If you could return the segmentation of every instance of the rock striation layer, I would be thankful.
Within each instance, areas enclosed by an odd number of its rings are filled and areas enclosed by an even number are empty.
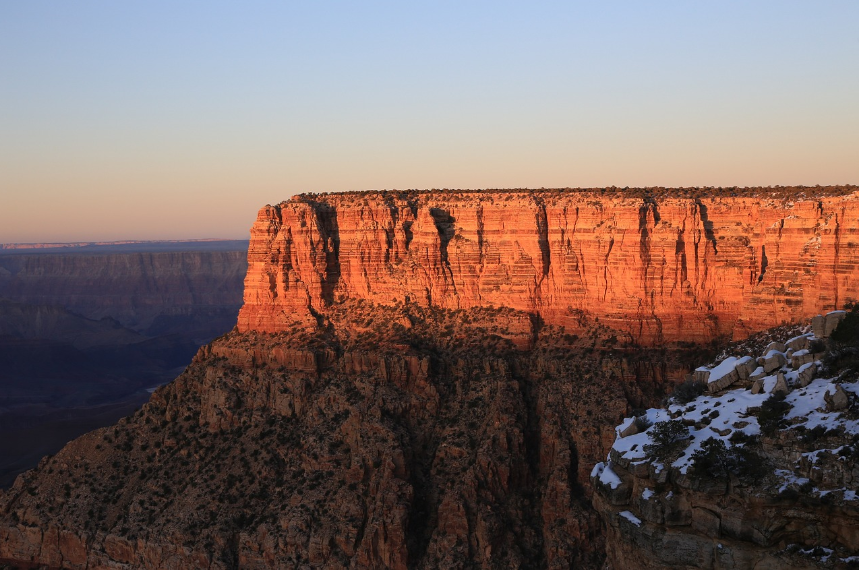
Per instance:
[[[381,192],[301,196],[261,210],[252,229],[244,302],[238,321],[239,331],[276,332],[315,323],[331,304],[347,299],[364,299],[378,303],[407,302],[449,309],[502,305],[537,316],[547,323],[571,327],[583,312],[628,335],[633,342],[650,345],[675,341],[705,342],[718,338],[743,338],[750,333],[840,307],[859,294],[859,193],[850,189],[809,189],[796,193],[777,193],[764,189],[705,193],[627,191]]]

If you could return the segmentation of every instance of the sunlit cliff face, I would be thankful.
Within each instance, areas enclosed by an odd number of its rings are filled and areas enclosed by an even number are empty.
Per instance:
[[[381,303],[407,302],[456,310],[479,306],[505,306],[532,313],[545,322],[572,328],[583,313],[629,335],[629,340],[644,344],[684,341],[705,342],[719,337],[740,338],[751,332],[837,308],[859,296],[859,281],[853,279],[859,267],[859,195],[826,193],[776,194],[763,189],[740,196],[681,197],[550,191],[447,193],[359,193],[299,198],[262,209],[252,229],[244,305],[238,323],[240,331],[278,332],[299,323],[312,327],[330,305],[351,297]]]

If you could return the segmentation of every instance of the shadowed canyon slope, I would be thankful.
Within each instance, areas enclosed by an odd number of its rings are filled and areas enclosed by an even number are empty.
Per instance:
[[[10,486],[16,474],[35,465],[43,455],[55,452],[76,435],[112,423],[149,399],[146,389],[171,381],[187,364],[201,344],[233,328],[241,302],[242,282],[246,272],[246,240],[95,245],[0,250],[0,487]]]
[[[547,323],[571,326],[583,311],[645,345],[681,340],[703,342],[722,337],[743,337],[754,331],[840,307],[845,301],[859,297],[859,197],[854,189],[808,189],[789,193],[759,189],[713,195],[665,191],[658,195],[644,193],[539,191],[454,193],[446,192],[392,192],[299,197],[261,210],[252,231],[244,306],[239,317],[240,331],[282,332],[298,320],[310,323],[330,304],[350,297],[382,303],[408,300],[423,305],[457,309],[481,306],[505,306],[540,316]]]

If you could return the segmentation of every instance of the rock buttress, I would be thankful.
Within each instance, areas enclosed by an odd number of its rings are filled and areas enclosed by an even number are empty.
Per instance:
[[[859,198],[856,193],[839,196],[777,198],[766,195],[702,198],[604,196],[598,192],[523,192],[432,193],[428,192],[351,194],[303,197],[262,209],[252,229],[244,305],[239,318],[239,331],[277,332],[317,322],[333,303],[358,298],[377,303],[409,302],[445,309],[503,306],[539,316],[544,322],[573,328],[583,312],[628,335],[631,340],[648,345],[676,341],[707,342],[717,338],[742,338],[754,331],[801,319],[859,298]]]

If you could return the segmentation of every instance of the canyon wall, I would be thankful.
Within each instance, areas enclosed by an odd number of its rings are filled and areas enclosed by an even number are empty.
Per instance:
[[[114,318],[125,326],[148,335],[160,335],[168,333],[193,334],[205,341],[232,328],[241,301],[242,281],[246,273],[247,259],[245,250],[228,251],[149,252],[42,254],[37,253],[0,256],[0,296],[19,302],[42,306],[59,306],[90,319]]]
[[[804,189],[804,193],[786,194],[751,189],[730,196],[726,192],[684,197],[682,192],[658,196],[582,191],[444,192],[388,192],[303,196],[261,210],[251,232],[244,302],[238,321],[239,331],[279,332],[316,323],[332,304],[348,299],[363,299],[378,303],[412,302],[427,307],[462,309],[480,306],[505,306],[541,317],[544,322],[573,329],[584,314],[628,335],[631,341],[650,345],[676,341],[705,342],[718,338],[742,338],[753,332],[836,308],[859,297],[859,193]]]

